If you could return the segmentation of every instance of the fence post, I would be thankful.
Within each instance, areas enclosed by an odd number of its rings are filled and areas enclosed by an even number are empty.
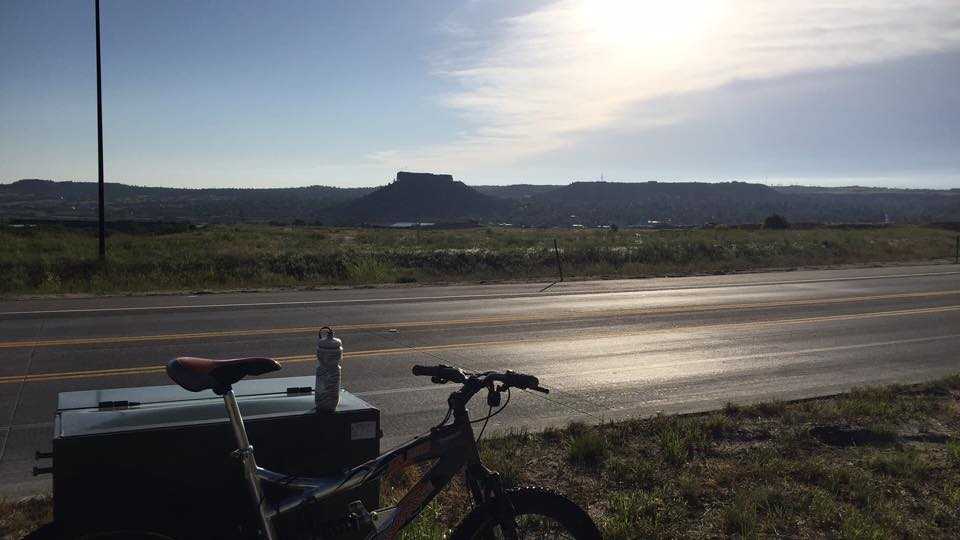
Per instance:
[[[960,264],[960,236],[959,234],[956,238],[955,255],[955,264]]]
[[[564,281],[563,275],[562,264],[557,240],[555,237],[554,241],[555,249],[555,253],[557,264],[559,276],[559,281],[562,282]],[[960,240],[960,237],[957,238]]]

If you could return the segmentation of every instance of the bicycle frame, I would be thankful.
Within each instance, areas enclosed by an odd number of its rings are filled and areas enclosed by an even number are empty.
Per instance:
[[[477,504],[500,494],[499,476],[482,465],[467,411],[462,402],[451,400],[454,416],[453,423],[433,428],[429,434],[422,435],[395,449],[341,474],[322,477],[298,477],[291,480],[289,476],[256,466],[253,448],[247,438],[243,421],[233,391],[229,390],[223,395],[238,445],[235,453],[242,461],[244,474],[252,499],[258,510],[262,528],[268,540],[277,539],[273,523],[274,517],[358,487],[371,480],[393,473],[429,460],[438,460],[395,506],[375,510],[370,513],[374,530],[369,539],[393,539],[448,484],[459,471],[465,468],[467,484]],[[301,490],[301,492],[279,501],[266,500],[261,482]]]

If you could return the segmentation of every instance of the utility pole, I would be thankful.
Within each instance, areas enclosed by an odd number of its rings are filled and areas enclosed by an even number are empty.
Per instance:
[[[101,79],[101,49],[100,26],[100,0],[95,0],[96,50],[97,101],[97,123],[98,145],[98,202],[99,224],[99,260],[104,263],[106,256],[105,221],[104,186],[103,136],[102,129],[102,102]]]

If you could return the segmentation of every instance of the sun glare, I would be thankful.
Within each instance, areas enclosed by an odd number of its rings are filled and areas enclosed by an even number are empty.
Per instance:
[[[724,0],[587,0],[579,4],[578,13],[581,27],[593,42],[622,53],[637,54],[644,56],[662,56],[681,55],[717,29],[726,11]]]

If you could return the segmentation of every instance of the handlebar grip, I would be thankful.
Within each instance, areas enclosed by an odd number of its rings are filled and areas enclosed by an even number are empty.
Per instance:
[[[448,381],[457,383],[461,383],[465,382],[466,378],[463,371],[458,368],[440,364],[436,366],[428,366],[414,365],[412,369],[412,373],[417,376],[429,376],[435,379],[441,379],[444,381]],[[433,382],[441,382],[436,380]]]
[[[412,374],[416,376],[434,376],[436,372],[436,367],[430,366],[414,365],[412,368]]]
[[[539,381],[537,377],[511,371],[507,371],[504,375],[503,379],[508,385],[522,389],[530,389],[539,388]]]

